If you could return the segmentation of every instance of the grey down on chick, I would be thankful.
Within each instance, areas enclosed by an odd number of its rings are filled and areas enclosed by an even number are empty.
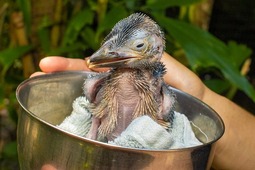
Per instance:
[[[165,41],[164,34],[156,22],[146,15],[141,13],[135,13],[123,19],[116,24],[111,31],[105,38],[101,46],[89,59],[87,63],[90,68],[111,68],[110,71],[96,74],[87,79],[84,84],[84,94],[91,103],[90,110],[92,114],[92,125],[86,137],[92,139],[104,138],[109,141],[114,139],[121,134],[134,119],[140,116],[147,115],[167,130],[171,127],[171,123],[174,116],[174,110],[175,96],[163,80],[163,76],[166,71],[164,64],[160,62],[165,46]]]

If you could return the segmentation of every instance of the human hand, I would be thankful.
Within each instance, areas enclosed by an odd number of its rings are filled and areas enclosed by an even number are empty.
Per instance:
[[[198,98],[201,100],[205,99],[205,92],[209,90],[203,83],[197,75],[183,65],[168,54],[164,53],[162,58],[161,60],[165,65],[167,69],[166,76],[165,74],[164,78],[167,84],[181,90]]]
[[[167,71],[167,72],[164,78],[166,82],[167,83],[172,86],[183,91],[188,93],[202,100],[203,100],[205,90],[207,89],[200,79],[191,71],[183,65],[177,61],[168,54],[164,53],[161,61],[166,65]],[[59,71],[76,70],[90,70],[87,66],[86,61],[82,59],[73,59],[61,57],[53,56],[51,57],[47,57],[41,60],[40,64],[39,65],[42,71],[43,72],[37,72],[31,75],[31,77],[47,73]],[[95,71],[104,71],[107,69],[98,69]]]

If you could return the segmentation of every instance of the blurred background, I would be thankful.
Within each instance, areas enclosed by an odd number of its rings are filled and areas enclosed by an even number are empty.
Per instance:
[[[43,57],[51,55],[63,56],[73,58],[84,58],[90,55],[99,47],[100,43],[116,22],[132,13],[140,11],[152,17],[162,28],[166,34],[167,46],[166,51],[197,74],[209,88],[235,102],[254,114],[255,110],[255,55],[253,51],[255,47],[255,1],[245,0],[130,0],[55,0],[48,1],[41,0],[0,0],[0,125],[0,169],[5,170],[19,170],[16,146],[16,129],[19,107],[15,95],[15,91],[18,85],[32,73],[39,70],[38,63]]]

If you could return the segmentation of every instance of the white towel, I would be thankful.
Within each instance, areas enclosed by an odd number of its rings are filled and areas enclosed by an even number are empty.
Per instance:
[[[171,147],[173,139],[171,135],[160,125],[148,116],[141,116],[143,117],[139,117],[132,121],[125,131],[122,132],[121,135],[112,141],[109,142],[109,143],[125,147],[141,148],[150,149],[168,149]]]
[[[79,136],[85,136],[88,132],[90,128],[92,120],[91,119],[91,113],[86,109],[89,103],[89,101],[85,98],[87,97],[79,97],[74,100],[73,105],[72,104],[73,109],[72,113],[67,117],[64,120],[60,125],[57,125],[57,127],[59,127],[61,129]]]
[[[112,141],[109,141],[110,144],[126,147],[145,149],[174,149],[183,148],[200,145],[202,144],[196,137],[191,127],[190,122],[185,115],[174,111],[175,116],[174,116],[172,128],[168,131],[166,130],[148,116],[139,117],[132,121],[125,131],[122,132],[121,135]],[[80,136],[86,136],[87,132],[88,132],[91,125],[91,115],[86,108],[89,104],[88,100],[84,97],[78,97],[73,103],[73,111],[61,124],[57,126],[61,129]]]

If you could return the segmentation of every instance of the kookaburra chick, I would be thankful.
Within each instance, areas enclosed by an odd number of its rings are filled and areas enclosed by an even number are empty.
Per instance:
[[[164,82],[163,77],[166,71],[162,62],[160,62],[165,46],[164,34],[156,23],[150,18],[144,14],[139,13],[135,13],[118,22],[104,40],[100,48],[92,55],[88,61],[88,67],[93,68],[111,67],[111,70],[105,73],[100,73],[88,79],[84,85],[84,92],[86,96],[92,104],[90,108],[92,113],[92,126],[86,137],[93,139],[102,138],[107,138],[107,140],[112,140],[118,136],[130,124],[132,120],[140,116],[147,115],[168,130],[171,126],[171,121],[173,117],[174,95]]]

